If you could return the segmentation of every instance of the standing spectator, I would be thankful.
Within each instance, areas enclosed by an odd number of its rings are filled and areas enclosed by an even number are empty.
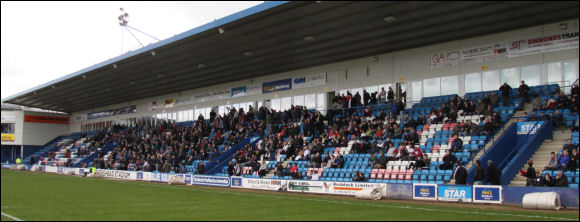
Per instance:
[[[389,89],[387,93],[387,99],[388,101],[392,101],[394,98],[394,94],[393,90],[389,85]]]
[[[200,174],[204,174],[205,172],[205,168],[203,164],[203,162],[200,162],[198,165],[197,169],[197,173]]]
[[[527,178],[526,181],[526,186],[533,186],[533,185],[537,178],[536,176],[536,172],[532,165],[533,165],[533,161],[531,160],[529,160],[527,164],[528,164],[528,168],[524,176]]]
[[[365,90],[367,89],[363,89],[363,98],[364,106],[368,106],[369,104],[370,98],[370,94]]]
[[[457,161],[457,167],[453,175],[453,177],[455,180],[455,184],[458,185],[466,185],[467,181],[466,180],[467,176],[467,172],[465,168],[462,165],[461,161]]]
[[[559,170],[554,182],[554,186],[557,187],[568,187],[568,180],[566,175],[564,175],[562,170]]]
[[[381,103],[385,103],[386,99],[386,92],[384,88],[385,87],[381,87],[381,92],[379,94],[379,98],[378,98],[380,102]]]
[[[510,93],[512,89],[513,88],[506,83],[508,82],[504,82],[504,83],[499,89],[502,93],[502,100],[503,106],[509,106],[510,104]]]
[[[227,170],[229,176],[233,176],[235,171],[232,161],[229,161],[229,164]]]
[[[476,164],[476,168],[474,178],[473,176],[474,185],[483,185],[484,180],[485,176],[485,172],[484,168],[480,165],[480,160],[476,160],[475,162]]]
[[[522,80],[521,83],[520,88],[519,86],[518,91],[521,101],[521,103],[527,102],[528,98],[528,93],[530,89],[526,83]]]
[[[501,172],[495,165],[492,160],[488,160],[488,164],[487,175],[486,174],[488,184],[495,185],[501,185]]]

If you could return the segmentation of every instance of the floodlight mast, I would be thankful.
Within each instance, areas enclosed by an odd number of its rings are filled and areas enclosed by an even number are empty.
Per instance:
[[[139,40],[131,31],[129,28],[130,28],[141,33],[146,35],[157,40],[157,41],[161,41],[159,39],[146,33],[139,30],[129,25],[128,24],[128,20],[129,14],[126,12],[125,12],[124,8],[120,8],[121,13],[122,14],[118,16],[119,24],[121,27],[126,29],[135,39],[141,46],[141,47],[145,47],[144,46]]]

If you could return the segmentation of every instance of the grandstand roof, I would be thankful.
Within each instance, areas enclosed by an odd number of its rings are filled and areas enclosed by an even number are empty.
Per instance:
[[[3,102],[71,113],[78,111],[202,87],[351,59],[506,31],[571,19],[577,19],[579,15],[578,1],[492,2],[457,1],[453,2],[422,2],[387,1],[379,2],[267,2],[201,26],[170,38],[100,63],[4,99]],[[219,27],[226,31],[220,35]]]

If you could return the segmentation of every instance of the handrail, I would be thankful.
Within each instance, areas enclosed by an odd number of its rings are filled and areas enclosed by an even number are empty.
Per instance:
[[[518,173],[521,166],[523,164],[528,160],[529,160],[545,139],[553,138],[553,134],[552,125],[551,121],[544,121],[544,124],[537,129],[536,133],[532,135],[526,134],[526,136],[531,136],[524,141],[519,143],[518,144],[519,149],[516,148],[517,152],[510,160],[502,170],[502,184],[508,184],[514,177]],[[533,128],[529,130],[533,132]]]
[[[506,158],[501,162],[497,165],[500,169],[512,159],[512,157],[518,153],[519,149],[515,148],[507,155],[506,154]],[[535,123],[528,131],[528,132],[524,135],[529,136],[532,131],[534,131],[534,129],[538,130],[540,129],[536,129],[537,125],[543,121],[535,121]],[[551,125],[551,120],[550,123]],[[543,124],[542,127],[544,126]]]

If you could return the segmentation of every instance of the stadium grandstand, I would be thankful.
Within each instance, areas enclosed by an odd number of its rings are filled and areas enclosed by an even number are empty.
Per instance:
[[[111,174],[114,178],[166,182],[173,174],[189,179],[189,184],[222,186],[219,180],[226,179],[228,187],[356,196],[358,190],[385,184],[383,197],[391,199],[421,199],[415,188],[434,189],[422,199],[521,205],[525,194],[537,192],[555,192],[565,207],[578,209],[579,87],[579,69],[578,2],[552,1],[528,2],[318,2],[267,2],[84,69],[2,100],[2,163],[4,168],[16,164],[17,159],[29,169],[36,165],[45,171],[63,173],[70,169],[103,172],[128,172],[124,178]],[[438,193],[443,189],[469,191],[469,197],[452,197]],[[500,197],[492,200],[478,194],[477,185]]]

